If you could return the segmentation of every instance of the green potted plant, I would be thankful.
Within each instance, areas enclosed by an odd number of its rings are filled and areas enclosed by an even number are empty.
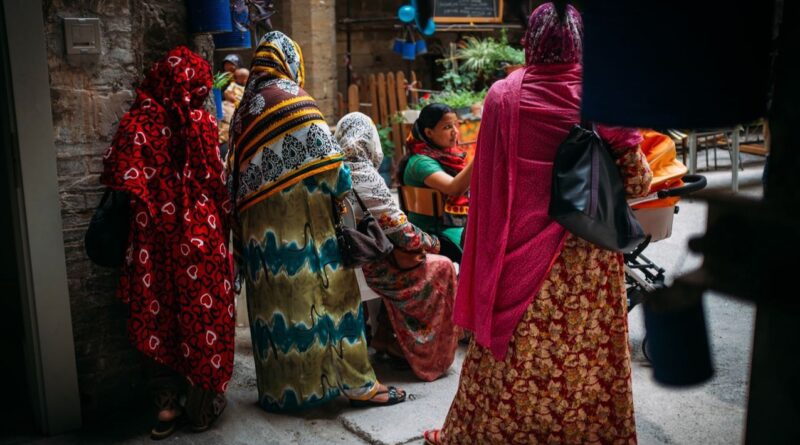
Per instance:
[[[478,104],[483,102],[487,93],[487,90],[474,91],[465,89],[459,90],[446,90],[436,94],[431,95],[428,99],[421,100],[419,104],[420,108],[430,103],[443,103],[454,109],[461,118],[471,113],[471,108],[474,104]]]
[[[223,91],[229,84],[232,78],[232,73],[228,72],[219,72],[214,75],[212,83],[212,90],[215,102],[217,120],[219,121],[223,119],[222,109]]]
[[[521,67],[524,63],[524,50],[512,47],[509,43],[504,29],[499,41],[491,37],[480,39],[473,37],[467,37],[464,45],[455,51],[454,59],[462,61],[456,70],[453,58],[439,60],[445,69],[445,74],[438,79],[443,87],[443,91],[433,95],[425,101],[421,101],[420,106],[433,102],[445,103],[456,110],[460,117],[469,116],[473,105],[482,103],[484,99],[489,86],[496,80],[503,77],[515,69]]]
[[[482,39],[467,37],[465,45],[456,51],[456,58],[464,61],[459,67],[459,71],[463,74],[471,73],[477,81],[476,87],[486,88],[497,78],[502,76],[524,64],[524,50],[512,47],[509,43],[504,29],[499,41],[489,37]]]
[[[391,124],[386,126],[380,124],[376,124],[384,157],[382,162],[378,169],[379,173],[384,180],[388,187],[392,187],[392,175],[391,175],[395,146],[394,142],[391,137],[391,133],[392,129]]]

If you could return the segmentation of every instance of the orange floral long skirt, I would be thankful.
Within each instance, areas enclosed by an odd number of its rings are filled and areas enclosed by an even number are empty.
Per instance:
[[[504,361],[496,361],[488,349],[472,342],[463,365],[458,391],[447,416],[443,430],[443,444],[636,444],[636,436],[634,419],[623,261],[621,254],[600,249],[570,234],[548,277],[516,329]]]

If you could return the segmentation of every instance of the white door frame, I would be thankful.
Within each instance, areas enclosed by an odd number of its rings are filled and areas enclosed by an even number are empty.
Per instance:
[[[18,209],[15,216],[23,313],[25,328],[24,344],[28,381],[31,388],[31,400],[38,428],[45,434],[57,434],[81,427],[81,415],[65,259],[56,162],[42,0],[2,0],[5,15],[12,90],[12,131],[16,131],[13,158],[18,159],[15,201]]]

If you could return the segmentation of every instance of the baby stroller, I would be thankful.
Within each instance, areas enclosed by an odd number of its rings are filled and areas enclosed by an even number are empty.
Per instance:
[[[673,218],[679,211],[678,203],[681,197],[702,189],[706,186],[706,178],[699,175],[687,175],[688,168],[678,160],[674,141],[668,136],[654,131],[646,130],[642,131],[644,138],[641,147],[650,165],[653,175],[650,194],[646,197],[628,200],[647,237],[633,252],[624,255],[626,285],[629,311],[643,300],[648,293],[664,285],[665,270],[646,257],[643,252],[650,244],[667,238],[671,236]],[[643,341],[643,350],[647,358],[646,337]]]

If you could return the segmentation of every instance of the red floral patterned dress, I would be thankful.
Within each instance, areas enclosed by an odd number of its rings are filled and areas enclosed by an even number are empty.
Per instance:
[[[104,156],[103,184],[130,195],[131,217],[130,242],[117,293],[130,308],[128,327],[131,343],[146,355],[186,376],[190,383],[207,391],[224,392],[232,373],[234,349],[234,296],[232,290],[232,262],[227,248],[228,228],[227,220],[231,207],[225,183],[224,171],[217,147],[217,126],[215,118],[201,108],[212,86],[209,63],[185,47],[177,47],[153,66],[137,91],[137,97],[131,109],[122,119],[112,144]]]
[[[497,361],[489,350],[472,341],[463,365],[459,387],[442,430],[442,444],[570,444],[575,445],[636,444],[636,434],[634,420],[623,259],[621,254],[599,248],[570,234],[541,288],[516,328],[504,360]],[[629,196],[643,196],[648,192],[652,174],[642,152],[636,146],[614,150]]]

